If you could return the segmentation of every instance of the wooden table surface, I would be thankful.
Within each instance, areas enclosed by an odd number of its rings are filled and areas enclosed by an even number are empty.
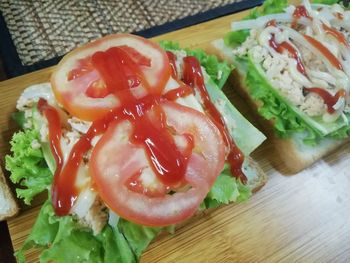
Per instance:
[[[350,262],[350,151],[346,144],[335,152],[304,171],[293,176],[285,175],[286,169],[279,161],[270,142],[266,141],[253,155],[269,176],[268,184],[247,203],[225,206],[181,228],[173,235],[165,236],[154,242],[142,256],[142,262],[289,262]],[[1,82],[0,87],[0,124],[1,130],[0,155],[4,156],[8,151],[10,138],[16,126],[8,117],[15,109],[16,100],[23,89],[29,85],[47,81],[53,69],[49,68],[37,72]],[[178,41],[184,47],[199,47],[206,48],[212,40],[222,37],[229,29],[230,22],[234,19],[239,19],[246,14],[239,13],[194,26],[154,38],[155,42],[162,39]],[[9,228],[14,247],[18,249],[30,231],[40,207],[38,204],[24,210],[18,217],[8,221]],[[234,92],[232,87],[226,87],[225,91],[229,98],[253,121],[246,106]],[[28,256],[28,262],[36,262],[37,253],[33,249]]]

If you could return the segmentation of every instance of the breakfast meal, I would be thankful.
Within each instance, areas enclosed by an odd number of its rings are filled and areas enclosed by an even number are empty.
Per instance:
[[[259,115],[267,131],[273,130],[273,136],[275,147],[280,157],[291,172],[298,172],[338,147],[348,139],[350,134],[350,109],[349,105],[350,77],[350,11],[336,1],[318,1],[312,4],[306,0],[297,5],[288,5],[287,1],[281,1],[271,0],[264,3],[262,7],[253,10],[245,20],[231,22],[231,31],[222,39],[214,41],[212,45],[213,52],[235,65],[236,69],[234,73],[237,88]]]
[[[11,143],[11,154],[6,156],[6,168],[10,173],[10,180],[19,186],[16,190],[17,196],[28,204],[40,193],[47,192],[48,196],[28,237],[16,255],[19,262],[24,262],[26,251],[34,247],[41,249],[39,260],[45,262],[138,262],[142,253],[153,239],[161,232],[173,232],[175,227],[202,211],[233,202],[245,201],[266,182],[266,177],[250,155],[266,138],[236,110],[221,90],[232,68],[200,50],[184,50],[174,43],[165,41],[159,45],[149,40],[130,34],[116,34],[102,38],[78,48],[66,55],[56,67],[49,83],[36,84],[25,89],[16,103],[18,111],[14,117],[23,129],[14,134]]]

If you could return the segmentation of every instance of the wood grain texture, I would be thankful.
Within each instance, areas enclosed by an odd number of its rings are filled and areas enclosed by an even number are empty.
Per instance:
[[[293,176],[285,176],[286,169],[278,161],[278,157],[268,140],[254,153],[254,157],[269,176],[268,184],[247,203],[222,207],[203,217],[181,228],[173,235],[163,237],[154,242],[142,256],[142,262],[247,262],[350,262],[350,256],[350,168],[350,152],[347,145],[300,173]],[[8,142],[15,126],[9,119],[9,114],[14,111],[16,101],[21,91],[29,85],[48,80],[53,68],[50,68],[0,83],[0,123],[1,131],[0,156],[8,152]],[[230,22],[234,19],[240,19],[244,13],[232,15],[194,26],[155,38],[156,41],[163,39],[179,41],[183,47],[206,47],[212,40],[222,37],[229,28]],[[17,217],[8,222],[15,250],[19,248],[27,236],[39,210],[39,205],[23,212]],[[235,94],[232,87],[226,87],[225,92],[250,120],[254,121],[243,101]],[[28,256],[28,262],[37,262],[37,254],[33,249]],[[273,168],[272,163],[277,164]]]

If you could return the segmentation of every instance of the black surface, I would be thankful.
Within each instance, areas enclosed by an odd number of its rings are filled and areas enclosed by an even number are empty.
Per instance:
[[[0,221],[0,262],[5,263],[14,263],[16,262],[15,258],[13,254],[14,253],[13,250],[12,244],[9,233],[8,228],[6,221],[2,221],[1,223]]]
[[[245,0],[241,2],[229,4],[225,6],[216,8],[208,11],[191,16],[181,19],[148,29],[134,33],[134,34],[149,38],[179,29],[203,22],[226,15],[248,9],[261,4],[264,0]],[[29,66],[23,66],[19,57],[4,19],[0,11],[0,55],[3,60],[3,64],[5,72],[8,78],[14,77],[57,64],[62,57],[57,57],[47,60],[39,62]]]

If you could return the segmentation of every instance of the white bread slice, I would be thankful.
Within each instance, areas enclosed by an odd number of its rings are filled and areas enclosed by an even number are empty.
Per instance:
[[[274,123],[263,118],[257,113],[257,109],[262,102],[253,100],[250,96],[248,88],[245,84],[245,74],[237,68],[232,73],[229,80],[232,85],[240,94],[254,111],[255,116],[261,124],[265,133],[266,133],[268,137],[273,143],[281,161],[283,162],[288,169],[288,173],[296,173],[309,166],[324,156],[336,149],[350,139],[344,140],[336,140],[326,139],[316,146],[309,146],[304,144],[301,139],[302,134],[296,134],[290,138],[284,139],[277,137],[273,130]],[[234,64],[234,59],[232,49],[224,45],[223,39],[219,39],[212,42],[210,46],[206,51],[209,53],[217,55],[221,59]]]
[[[19,210],[18,206],[14,198],[8,185],[7,184],[5,177],[0,167],[0,221],[1,221],[9,217],[11,217],[17,214]]]
[[[251,188],[253,193],[255,193],[261,189],[266,183],[268,179],[267,175],[265,173],[261,168],[257,162],[251,157],[249,156],[244,157],[248,159],[249,166],[254,172],[255,176],[248,178],[248,184]]]

